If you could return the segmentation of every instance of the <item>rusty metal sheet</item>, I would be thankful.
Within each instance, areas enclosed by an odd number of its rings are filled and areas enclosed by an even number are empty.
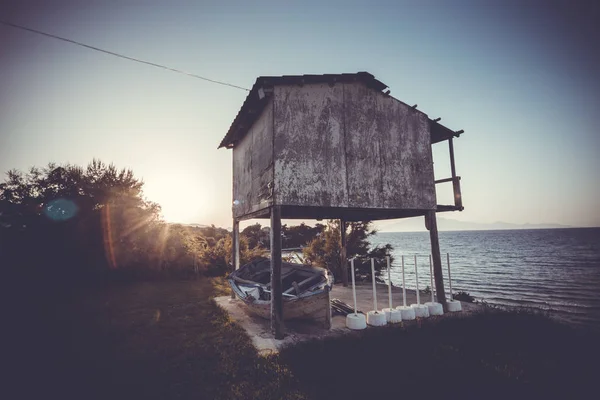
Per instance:
[[[275,203],[281,205],[300,205],[330,207],[347,207],[346,172],[343,130],[343,84],[312,84],[303,86],[295,85],[275,86],[274,91],[274,101]]]
[[[273,182],[273,104],[272,99],[265,107],[260,115],[255,121],[247,133],[233,150],[233,199],[238,200],[239,204],[233,207],[234,216],[238,217],[270,206],[272,202],[272,193],[271,189]]]

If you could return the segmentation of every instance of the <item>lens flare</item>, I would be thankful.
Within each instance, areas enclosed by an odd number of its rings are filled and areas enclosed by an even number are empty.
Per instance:
[[[76,204],[72,201],[67,199],[62,198],[58,198],[47,203],[44,208],[44,214],[50,219],[54,221],[65,221],[70,219],[74,217],[78,212],[78,208]]]
[[[108,203],[102,210],[102,222],[104,243],[105,253],[111,269],[115,269],[117,266],[113,244],[112,234],[110,206]]]

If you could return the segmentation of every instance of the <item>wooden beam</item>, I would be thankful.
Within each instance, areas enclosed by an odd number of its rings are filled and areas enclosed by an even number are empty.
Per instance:
[[[282,218],[287,219],[343,219],[347,222],[374,220],[404,218],[424,215],[429,210],[417,209],[394,209],[372,208],[356,208],[334,207],[295,206],[281,206],[282,210]]]
[[[448,139],[449,146],[451,173],[452,178],[455,178],[456,176],[455,162],[453,144],[453,139],[452,137]]]
[[[451,177],[449,178],[447,178],[436,180],[433,182],[436,184],[448,182],[451,182],[455,179]]]
[[[464,208],[462,204],[462,196],[460,186],[460,177],[456,177],[453,181],[453,189],[454,195],[455,205],[461,212]]]
[[[283,302],[281,272],[282,263],[281,244],[281,211],[280,206],[271,206],[271,227],[270,231],[271,257],[271,329],[272,333],[276,339],[283,339],[284,335],[283,314]]]
[[[431,250],[436,291],[437,295],[437,302],[441,303],[445,311],[447,311],[447,305],[443,277],[441,257],[440,250],[438,233],[436,215],[436,211],[431,211],[424,217],[427,219],[426,224],[429,229],[431,246]]]
[[[436,212],[443,212],[458,211],[462,211],[465,209],[462,207],[458,207],[454,205],[442,205],[438,204],[436,207]]]
[[[451,167],[451,171],[453,187],[454,201],[456,207],[462,208],[462,201],[460,189],[460,184],[459,179],[456,175],[455,161],[453,143],[453,137],[448,140],[449,144],[450,161]]]
[[[240,267],[240,240],[239,225],[239,221],[234,221],[233,230],[234,234],[233,238],[234,238],[233,244],[234,258],[234,267],[237,271]]]
[[[232,240],[232,269],[235,270],[239,269],[239,221],[235,218],[233,219]],[[234,300],[235,294],[232,288],[231,297]]]
[[[339,222],[340,226],[341,248],[341,254],[340,261],[342,282],[344,287],[348,287],[348,271],[347,264],[348,266],[347,257],[347,242],[346,231],[347,225],[345,219],[340,219]]]
[[[343,218],[346,222],[367,221],[407,218],[420,216],[424,216],[430,210],[426,209],[395,209],[373,208],[357,208],[335,207],[297,206],[281,205],[281,217],[285,219],[314,219],[318,220],[335,219]],[[241,221],[252,219],[270,219],[270,209],[266,208],[253,212],[235,216]]]
[[[253,212],[249,212],[245,214],[236,216],[238,217],[240,221],[251,219],[258,219],[263,218],[267,219],[270,218],[270,212],[269,208],[264,208]]]

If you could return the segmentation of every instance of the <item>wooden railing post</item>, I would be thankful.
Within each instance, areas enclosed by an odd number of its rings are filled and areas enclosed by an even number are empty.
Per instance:
[[[340,228],[341,246],[340,257],[341,275],[343,286],[346,287],[348,286],[348,273],[347,250],[347,244],[346,227],[347,225],[345,219],[340,219]]]
[[[448,139],[449,145],[450,161],[452,181],[453,186],[454,202],[455,206],[462,209],[462,201],[460,189],[460,177],[457,177],[456,173],[454,152],[453,143],[453,138]]]

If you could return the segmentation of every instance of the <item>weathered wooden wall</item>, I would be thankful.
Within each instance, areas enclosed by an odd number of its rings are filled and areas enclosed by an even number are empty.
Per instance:
[[[274,102],[275,106],[274,125],[275,173],[276,203],[282,205],[317,206],[330,206],[343,207],[348,205],[343,126],[344,114],[343,85],[313,84],[301,87],[297,86],[276,86],[274,90]]]
[[[239,217],[252,212],[269,207],[273,201],[272,193],[273,177],[273,102],[271,100],[253,124],[249,131],[235,147],[233,151],[233,199],[239,201],[238,205],[233,207],[234,217]]]
[[[426,115],[389,96],[368,88],[359,82],[346,84],[321,84],[276,86],[274,90],[274,153],[275,203],[281,205],[332,207],[414,209],[430,210],[435,208],[436,201],[428,119]]]
[[[412,108],[390,96],[369,89],[359,83],[345,86],[344,93],[346,108],[345,120],[346,128],[346,155],[348,175],[348,189],[349,203],[352,207],[414,209],[434,209],[436,204],[433,166],[430,141],[429,122],[426,114]]]

